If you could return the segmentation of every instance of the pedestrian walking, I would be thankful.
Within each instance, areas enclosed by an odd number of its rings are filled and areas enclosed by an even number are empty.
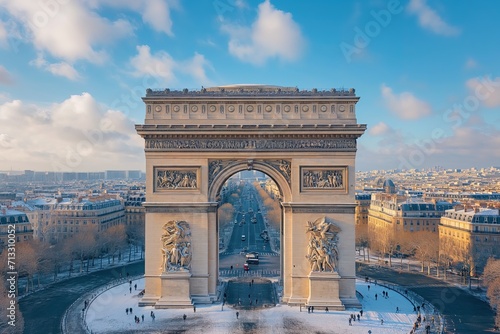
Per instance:
[[[379,295],[375,294],[375,300],[377,300],[378,296]]]
[[[308,313],[311,313],[311,308],[312,307],[308,306]]]
[[[131,315],[132,313],[132,309],[131,307],[129,312],[130,312]]]
[[[315,312],[314,311],[314,306],[311,306],[311,313]]]
[[[360,313],[360,315],[363,316],[363,310],[361,308]]]
[[[385,295],[386,298],[388,298],[388,292],[386,292]]]
[[[193,310],[195,314],[196,312],[196,307],[197,306],[193,305]]]
[[[329,312],[329,310],[327,306],[325,309],[326,312]]]
[[[183,320],[185,321],[187,317],[187,316],[185,313],[183,316]]]
[[[399,307],[396,307],[396,313],[399,313]]]
[[[152,310],[150,313],[151,318],[152,316],[153,318],[154,313]]]
[[[137,290],[137,284],[134,285],[135,290]]]
[[[368,285],[368,292],[370,289],[370,285]]]
[[[144,322],[144,314],[140,317],[142,318],[142,322]]]
[[[360,321],[360,314],[358,314],[357,317],[358,321]]]
[[[237,320],[239,317],[239,312],[237,310],[236,315]]]
[[[128,313],[129,309],[127,307],[126,309],[126,313],[128,316]]]
[[[130,294],[132,290],[132,287],[129,288]]]
[[[352,326],[352,317],[350,317],[349,320],[349,326]]]
[[[381,325],[383,325],[384,321],[385,320],[381,319]]]

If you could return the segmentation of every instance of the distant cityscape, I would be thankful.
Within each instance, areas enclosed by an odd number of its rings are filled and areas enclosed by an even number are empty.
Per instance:
[[[444,262],[441,255],[446,248],[447,266],[466,267],[472,276],[480,271],[489,257],[500,257],[498,244],[500,237],[500,167],[457,169],[447,169],[436,167],[431,169],[409,170],[377,170],[356,173],[355,217],[356,229],[356,245],[358,249],[368,248],[382,255],[396,256],[417,248],[416,244],[405,246],[406,241],[416,242],[419,234],[423,234],[426,242],[437,247],[424,261]],[[99,234],[114,226],[124,225],[129,235],[134,234],[142,238],[144,226],[145,214],[142,203],[146,201],[145,173],[138,170],[107,170],[100,172],[47,172],[27,170],[0,172],[0,251],[6,245],[7,224],[16,223],[16,237],[18,242],[36,239],[54,244],[83,231],[92,230],[92,234]],[[274,183],[266,182],[265,190],[278,200],[281,192]],[[254,178],[262,180],[263,174],[258,172]],[[253,172],[245,172],[246,178],[251,177]],[[142,240],[134,240],[138,244],[143,244]]]

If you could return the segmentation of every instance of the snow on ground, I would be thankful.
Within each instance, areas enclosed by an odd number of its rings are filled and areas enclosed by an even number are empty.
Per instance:
[[[155,309],[151,307],[138,307],[138,292],[144,289],[144,279],[132,281],[132,293],[129,283],[122,284],[104,292],[91,303],[85,318],[87,326],[94,334],[107,333],[201,333],[205,334],[246,333],[270,333],[274,334],[287,333],[333,333],[367,333],[370,329],[372,334],[409,333],[417,317],[409,300],[394,291],[381,286],[367,283],[358,281],[356,286],[364,311],[361,321],[354,321],[350,327],[348,320],[351,314],[358,314],[360,309],[351,309],[344,311],[328,311],[316,309],[309,315],[306,307],[302,307],[302,313],[298,306],[278,305],[272,308],[251,310],[238,310],[240,319],[236,319],[236,310],[227,305],[222,308],[222,304],[196,305],[196,313],[192,308],[184,309]],[[144,314],[144,320],[137,324],[134,320],[134,315],[140,317]],[[132,307],[132,314],[126,314],[126,309]],[[388,291],[388,298],[383,297],[383,291]],[[154,312],[155,320],[149,315]],[[188,317],[183,320],[184,313]],[[398,306],[400,312],[395,312]]]

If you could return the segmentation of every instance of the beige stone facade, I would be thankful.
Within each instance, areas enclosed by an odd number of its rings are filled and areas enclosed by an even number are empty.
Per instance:
[[[367,125],[357,124],[354,107],[359,99],[353,90],[300,91],[295,88],[253,85],[238,85],[203,89],[199,91],[148,91],[143,99],[146,111],[145,124],[136,126],[137,131],[145,140],[146,168],[146,259],[145,270],[146,290],[140,305],[154,305],[158,307],[185,307],[194,299],[208,302],[216,298],[218,278],[218,224],[217,219],[218,195],[225,181],[235,173],[245,170],[258,170],[267,174],[276,182],[280,190],[283,213],[281,233],[281,262],[284,287],[282,301],[289,304],[305,303],[341,308],[358,304],[355,289],[355,241],[354,204],[356,139],[364,133]],[[338,262],[334,272],[312,271],[307,257],[309,240],[306,232],[308,223],[323,217],[338,229]],[[184,221],[189,224],[191,241],[187,250],[193,255],[189,265],[169,271],[162,267],[162,228],[167,221]]]

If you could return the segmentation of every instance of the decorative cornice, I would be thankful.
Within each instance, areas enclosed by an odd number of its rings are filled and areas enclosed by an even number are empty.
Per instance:
[[[171,212],[180,213],[198,213],[215,212],[218,207],[218,202],[208,202],[204,203],[190,202],[189,203],[183,202],[144,202],[143,205],[145,208],[146,213],[173,213]]]
[[[223,131],[227,133],[253,131],[259,131],[260,133],[267,131],[289,133],[287,132],[300,133],[313,131],[346,133],[359,133],[357,137],[361,136],[366,129],[366,124],[208,124],[136,124],[135,127],[139,134],[143,135],[147,133],[161,133],[178,131],[181,132],[199,132],[208,133],[216,131]]]
[[[182,97],[180,98],[201,96],[206,97],[227,97],[250,96],[254,96],[260,98],[268,96],[278,97],[287,96],[343,96],[356,97],[354,88],[347,89],[343,88],[333,88],[329,90],[319,90],[314,88],[311,90],[300,90],[296,87],[286,87],[263,85],[233,85],[231,86],[223,86],[206,88],[202,88],[199,90],[190,90],[186,88],[182,90],[158,89],[146,89],[146,98],[151,97]]]
[[[308,138],[264,139],[227,138],[217,139],[187,139],[182,138],[176,139],[152,139],[146,138],[145,143],[145,148],[146,152],[151,151],[204,151],[208,150],[212,152],[256,151],[267,152],[298,151],[306,152],[321,151],[331,151],[356,152],[356,139],[350,138]]]
[[[319,204],[299,203],[285,202],[281,205],[287,210],[291,210],[292,213],[333,213],[350,214],[354,214],[355,210],[356,204]]]

